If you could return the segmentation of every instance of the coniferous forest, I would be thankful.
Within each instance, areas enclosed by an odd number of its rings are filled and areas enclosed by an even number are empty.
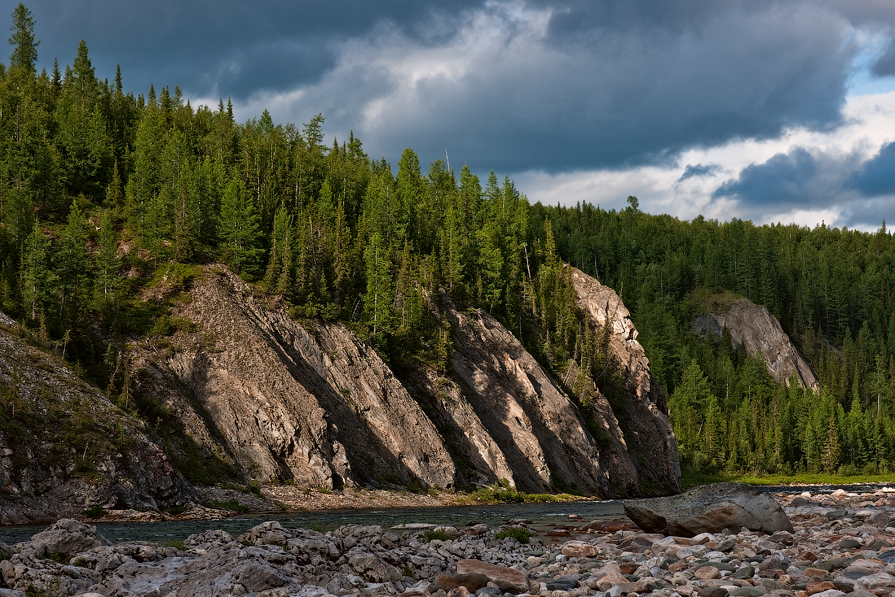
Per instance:
[[[438,313],[443,295],[461,306],[482,308],[498,318],[561,380],[586,416],[595,383],[612,402],[625,396],[624,380],[607,352],[606,335],[592,330],[576,306],[574,288],[562,263],[569,262],[619,292],[630,310],[657,379],[665,387],[684,466],[690,472],[887,472],[895,468],[895,307],[891,283],[895,243],[883,226],[876,235],[840,229],[678,219],[641,213],[634,197],[622,212],[586,205],[571,208],[531,205],[508,178],[490,173],[484,182],[465,164],[458,174],[439,159],[424,172],[414,151],[406,149],[396,165],[369,157],[357,137],[326,142],[322,114],[300,126],[276,124],[267,112],[242,124],[235,121],[229,100],[214,107],[191,106],[176,86],[126,92],[120,68],[111,81],[95,73],[85,41],[77,47],[71,65],[38,73],[35,22],[22,3],[12,13],[11,59],[0,68],[0,305],[33,340],[53,349],[83,376],[139,415],[141,404],[128,401],[128,345],[145,337],[166,335],[187,324],[169,315],[171,296],[151,292],[161,281],[185,288],[206,263],[224,262],[261,292],[284,296],[294,317],[342,320],[375,346],[397,373],[412,366],[448,370],[452,331]],[[815,369],[823,387],[820,394],[772,382],[760,359],[748,357],[729,341],[703,340],[691,332],[691,321],[716,296],[743,296],[768,307]]]

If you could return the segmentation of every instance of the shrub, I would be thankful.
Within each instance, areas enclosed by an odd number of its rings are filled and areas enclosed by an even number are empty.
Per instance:
[[[83,515],[90,518],[101,518],[106,513],[102,506],[98,505],[94,505],[82,511]]]
[[[423,540],[426,542],[430,542],[436,540],[446,541],[451,539],[451,536],[443,530],[428,530],[423,533]]]
[[[535,533],[527,529],[520,527],[512,527],[498,533],[494,536],[499,539],[513,538],[523,544],[528,544],[531,537],[535,535]]]

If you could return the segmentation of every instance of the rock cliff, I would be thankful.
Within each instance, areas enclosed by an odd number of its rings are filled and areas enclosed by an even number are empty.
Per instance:
[[[595,439],[574,403],[506,328],[482,311],[460,311],[445,298],[442,312],[452,326],[454,348],[448,377],[422,368],[402,372],[400,381],[370,346],[362,342],[342,323],[293,321],[284,305],[268,297],[256,297],[238,277],[219,266],[208,267],[175,315],[192,321],[196,331],[176,333],[165,350],[142,349],[134,362],[138,394],[156,401],[168,417],[170,440],[187,437],[208,457],[229,461],[245,476],[261,479],[278,478],[306,486],[337,488],[347,485],[396,483],[425,486],[462,487],[505,479],[521,490],[535,491],[571,489],[607,497],[680,490],[674,439],[664,415],[661,394],[649,377],[646,360],[613,331],[611,343],[625,348],[625,369],[633,374],[631,398],[619,414],[600,396],[592,407],[599,435]],[[616,314],[623,312],[616,306],[608,322],[614,328]],[[623,332],[630,340],[633,326]]]
[[[676,492],[680,491],[680,470],[676,439],[669,421],[664,391],[652,377],[645,351],[637,340],[638,333],[628,311],[615,291],[575,268],[571,268],[571,275],[578,297],[578,305],[589,317],[595,329],[606,328],[609,350],[616,363],[620,366],[627,386],[626,398],[613,404],[615,411],[608,411],[620,420],[626,442],[627,451],[631,455],[642,485],[653,484],[661,491],[667,487]]]
[[[750,356],[755,356],[760,350],[770,374],[779,383],[788,383],[795,372],[800,385],[815,390],[819,390],[819,383],[810,366],[792,344],[776,318],[768,312],[767,308],[753,303],[747,299],[740,299],[733,303],[727,311],[708,313],[696,318],[693,323],[694,330],[702,334],[711,334],[720,338],[724,328],[728,329],[734,345],[743,345]]]
[[[147,434],[143,424],[115,406],[95,388],[82,381],[57,357],[27,343],[12,320],[0,313],[0,523],[21,524],[54,520],[59,517],[75,515],[92,506],[112,508],[156,508],[182,505],[198,497],[176,470],[161,444]]]

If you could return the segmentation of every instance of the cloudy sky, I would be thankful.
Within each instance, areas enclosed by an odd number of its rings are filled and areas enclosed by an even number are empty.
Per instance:
[[[120,63],[126,88],[144,94],[150,86],[178,85],[194,104],[231,97],[241,122],[268,109],[276,121],[303,123],[322,111],[328,138],[344,139],[352,129],[370,155],[396,164],[403,148],[414,147],[424,163],[449,155],[453,168],[467,162],[476,173],[508,173],[532,201],[568,204],[583,200],[609,208],[622,208],[628,195],[637,195],[644,211],[690,218],[700,214],[721,220],[737,217],[760,222],[827,223],[871,230],[895,217],[895,4],[892,0],[443,0],[215,1],[33,0],[27,3],[35,18],[40,68],[72,63],[80,38],[86,40],[97,75],[111,79]],[[0,0],[8,15],[18,2]]]

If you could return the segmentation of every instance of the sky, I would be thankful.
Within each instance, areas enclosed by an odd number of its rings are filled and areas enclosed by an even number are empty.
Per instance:
[[[404,147],[414,148],[423,164],[447,157],[455,170],[464,163],[481,176],[509,174],[532,202],[571,205],[584,201],[610,209],[624,208],[628,195],[638,196],[641,210],[689,219],[696,217],[837,226],[873,230],[895,219],[895,3],[891,0],[445,0],[215,1],[35,0],[26,3],[35,19],[39,69],[71,63],[83,38],[98,76],[112,80],[120,64],[125,89],[145,94],[151,86],[178,86],[194,106],[232,99],[237,120],[247,121],[268,110],[276,122],[303,124],[322,112],[326,138],[344,140],[352,130],[372,158],[385,157],[395,168]],[[10,15],[17,2],[0,0],[0,9]]]

